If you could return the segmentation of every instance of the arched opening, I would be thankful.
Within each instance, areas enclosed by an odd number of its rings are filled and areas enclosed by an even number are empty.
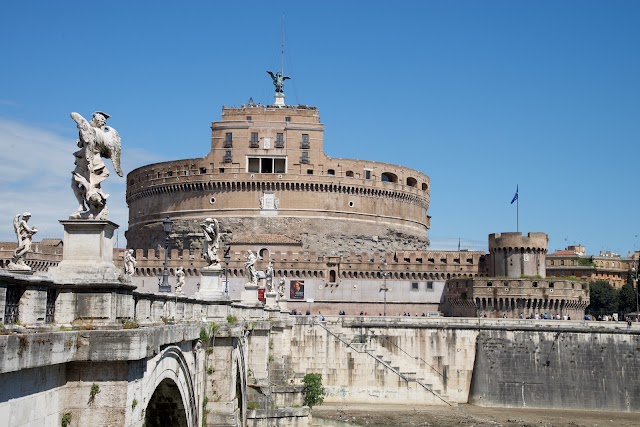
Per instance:
[[[417,181],[416,179],[412,177],[408,177],[406,180],[406,185],[412,187],[417,187],[418,182]]]
[[[345,175],[347,176],[345,177],[353,177],[354,175],[353,171],[346,171]]]
[[[397,175],[390,172],[384,172],[381,174],[381,178],[382,182],[391,182],[396,183],[398,182],[398,178]]]
[[[156,388],[146,408],[144,425],[148,427],[159,427],[168,425],[182,427],[188,427],[187,417],[179,389],[175,382],[169,378],[165,378]]]

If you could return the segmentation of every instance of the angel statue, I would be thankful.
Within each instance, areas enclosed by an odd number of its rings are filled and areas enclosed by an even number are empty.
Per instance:
[[[257,260],[257,256],[250,250],[247,250],[245,256],[245,273],[248,279],[250,284],[254,285],[257,284],[257,273],[255,268],[255,264]]]
[[[179,295],[183,294],[182,286],[183,287],[185,283],[185,274],[184,269],[181,265],[177,270],[175,276],[176,276],[176,280],[175,293]]]
[[[125,251],[124,256],[124,272],[126,276],[133,276],[135,272],[135,269],[137,262],[134,255],[134,251],[133,249],[129,249]]]
[[[108,195],[101,190],[101,183],[110,175],[102,158],[111,158],[115,172],[122,178],[123,174],[120,166],[121,148],[121,139],[116,130],[105,124],[110,115],[99,111],[94,113],[92,119],[88,121],[78,113],[71,113],[72,119],[76,122],[79,133],[77,145],[80,149],[74,153],[76,166],[72,174],[71,186],[79,205],[77,210],[70,215],[70,219],[91,219],[104,220],[108,219],[108,210],[106,206]]]
[[[206,243],[206,251],[204,255],[206,260],[210,266],[220,264],[218,253],[219,247],[219,222],[213,218],[206,218],[204,223],[200,224],[203,230]]]
[[[31,251],[33,236],[39,230],[35,227],[30,227],[27,223],[32,215],[28,212],[26,212],[21,215],[19,214],[15,215],[13,223],[18,242],[18,245],[14,252],[12,259],[8,266],[9,270],[30,270],[30,268],[25,262],[26,254]]]
[[[275,74],[271,71],[267,71],[267,72],[271,77],[273,81],[273,83],[276,89],[276,93],[282,93],[284,92],[283,87],[284,89],[284,80],[290,79],[290,77],[286,76],[285,77],[281,71],[277,71]]]

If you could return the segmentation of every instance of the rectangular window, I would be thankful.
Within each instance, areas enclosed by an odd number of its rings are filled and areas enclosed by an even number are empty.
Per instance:
[[[419,283],[417,282],[412,282],[411,287],[412,290],[415,291],[419,290]]]
[[[433,282],[430,281],[426,283],[426,290],[429,291],[433,291],[434,287],[433,289]]]
[[[284,134],[278,132],[275,144],[275,148],[284,148]]]
[[[309,135],[307,134],[302,134],[301,147],[302,149],[306,149],[310,148]]]
[[[226,148],[231,148],[232,146],[232,134],[231,132],[228,132],[225,134],[225,138],[223,147]]]
[[[285,117],[285,122],[290,122],[291,121],[291,117]]]
[[[301,156],[300,163],[307,164],[309,163],[309,154],[307,151],[303,151],[301,154]]]
[[[232,157],[231,150],[226,150],[225,155],[223,159],[224,163],[231,163],[232,161]]]
[[[200,174],[205,174],[207,173],[207,169],[203,167],[201,167],[200,170]]]
[[[259,140],[258,133],[256,132],[251,132],[250,147],[251,148],[259,148]]]
[[[247,121],[252,121],[252,116],[246,116]]]
[[[307,172],[308,175],[313,175],[313,171],[314,173],[313,169],[308,169]]]
[[[369,180],[370,178],[371,180],[371,170],[365,170],[365,179]]]
[[[247,160],[247,171],[250,173],[274,173],[281,174],[286,172],[286,158],[258,157],[249,157]]]

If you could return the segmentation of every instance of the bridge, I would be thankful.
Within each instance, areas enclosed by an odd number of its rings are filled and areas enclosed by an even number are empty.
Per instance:
[[[264,307],[252,292],[250,304],[223,298],[206,299],[163,293],[142,293],[113,265],[111,248],[104,243],[110,223],[66,221],[63,261],[45,275],[0,270],[0,313],[4,313],[0,336],[0,418],[13,426],[217,426],[307,426],[311,424],[310,408],[303,406],[303,377],[309,373],[321,373],[327,402],[376,404],[451,405],[470,403],[489,406],[640,411],[640,329],[636,323],[630,330],[624,322],[598,322],[503,319],[340,316],[291,316],[285,306],[268,299]],[[80,249],[70,236],[76,227],[86,227],[78,236]]]

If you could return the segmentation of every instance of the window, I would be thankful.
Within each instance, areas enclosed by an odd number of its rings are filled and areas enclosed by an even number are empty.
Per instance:
[[[302,134],[301,147],[303,149],[307,149],[310,147],[309,136],[308,134]]]
[[[225,172],[225,168],[219,168],[219,173],[224,173]]]
[[[231,150],[226,150],[225,154],[223,159],[224,163],[231,163],[232,161],[232,157]]]
[[[168,171],[166,175],[168,177],[172,177],[173,175],[173,171]]]
[[[412,177],[408,177],[406,181],[406,185],[409,186],[413,187],[417,187],[417,181],[416,179]]]
[[[309,163],[309,154],[307,151],[303,151],[301,154],[300,163],[307,164]]]
[[[252,121],[252,116],[246,116],[246,120],[248,121]]]
[[[492,281],[487,281],[487,287],[492,287]]]
[[[291,121],[291,117],[285,117],[285,122],[290,122]]]
[[[231,148],[232,146],[232,134],[231,132],[228,132],[225,134],[225,138],[223,147],[226,148]]]
[[[335,170],[331,169],[328,169],[327,171],[327,175],[331,176],[335,176]]]
[[[249,157],[247,164],[247,172],[254,173],[275,173],[280,174],[285,173],[286,169],[286,158],[258,157]]]
[[[399,180],[398,179],[397,175],[389,172],[384,172],[383,174],[382,172],[381,178],[382,182],[391,182],[395,183]]]
[[[250,147],[251,148],[257,148],[259,147],[259,143],[258,132],[251,132]]]
[[[345,177],[353,177],[354,175],[353,171],[346,171],[345,175],[347,176]]]
[[[417,282],[412,282],[411,285],[411,290],[415,291],[419,290],[419,283]]]
[[[429,291],[433,291],[434,287],[433,286],[433,282],[430,281],[426,283],[426,290]]]
[[[277,133],[277,138],[275,143],[275,147],[278,148],[283,148],[284,146],[284,134],[282,133]]]
[[[365,170],[365,179],[369,180],[370,178],[371,180],[371,170]]]
[[[313,175],[313,171],[314,173],[313,169],[308,169],[307,172],[308,175]]]
[[[203,167],[201,167],[200,170],[200,174],[206,174],[207,172],[207,168]]]

